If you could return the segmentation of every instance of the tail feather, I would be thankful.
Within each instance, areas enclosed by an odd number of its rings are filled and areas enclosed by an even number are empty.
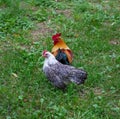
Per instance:
[[[83,84],[84,84],[84,83],[87,78],[87,73],[85,71],[81,70],[77,71],[79,70],[74,70],[73,73],[70,78],[70,81],[78,85]]]
[[[61,49],[58,49],[58,54],[56,55],[56,59],[63,64],[67,64],[68,66],[69,62],[67,56]]]

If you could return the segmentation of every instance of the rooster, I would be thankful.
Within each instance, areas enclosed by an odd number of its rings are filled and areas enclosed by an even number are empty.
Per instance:
[[[54,45],[52,49],[52,53],[56,58],[57,60],[63,64],[71,64],[71,63],[73,59],[73,55],[71,50],[70,49],[63,40],[60,36],[61,36],[61,33],[58,33],[54,35],[53,34],[52,39],[54,43]]]
[[[74,67],[69,65],[65,65],[56,60],[55,56],[49,52],[45,50],[42,54],[45,59],[43,67],[43,70],[46,76],[55,87],[59,88],[64,90],[66,87],[68,83],[72,82],[79,85],[79,84],[83,84],[86,78],[87,78],[87,74],[84,70],[78,69]]]

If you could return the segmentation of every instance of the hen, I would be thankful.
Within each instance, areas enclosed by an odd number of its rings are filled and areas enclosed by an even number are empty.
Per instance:
[[[71,50],[70,49],[63,40],[60,36],[61,36],[61,33],[58,33],[54,35],[53,34],[52,39],[54,43],[54,45],[52,49],[52,53],[56,58],[57,60],[63,64],[70,64],[71,63],[73,59],[73,55]]]
[[[44,56],[42,57],[45,57],[44,65],[43,66],[43,70],[46,76],[54,86],[59,88],[61,89],[65,89],[68,83],[72,82],[79,85],[79,84],[83,84],[86,78],[87,78],[87,74],[84,70],[78,69],[72,66],[68,65],[64,65],[58,61],[56,59],[54,56],[54,55],[47,51],[43,51],[42,55]]]

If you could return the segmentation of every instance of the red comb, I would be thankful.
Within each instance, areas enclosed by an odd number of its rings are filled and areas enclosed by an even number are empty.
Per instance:
[[[42,54],[44,55],[47,51],[48,50],[44,50]]]
[[[56,34],[52,36],[52,40],[54,40],[58,39],[61,35],[61,33],[56,33]]]

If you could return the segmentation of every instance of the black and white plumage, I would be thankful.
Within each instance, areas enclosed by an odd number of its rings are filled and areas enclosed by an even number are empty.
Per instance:
[[[62,64],[58,61],[56,59],[54,56],[54,55],[47,51],[43,51],[43,57],[45,57],[44,65],[43,66],[43,70],[46,76],[54,86],[59,88],[61,89],[65,89],[65,87],[66,87],[68,83],[72,82],[79,85],[79,84],[83,84],[86,78],[87,78],[87,74],[84,70],[78,69],[72,66],[68,65],[64,65]]]

